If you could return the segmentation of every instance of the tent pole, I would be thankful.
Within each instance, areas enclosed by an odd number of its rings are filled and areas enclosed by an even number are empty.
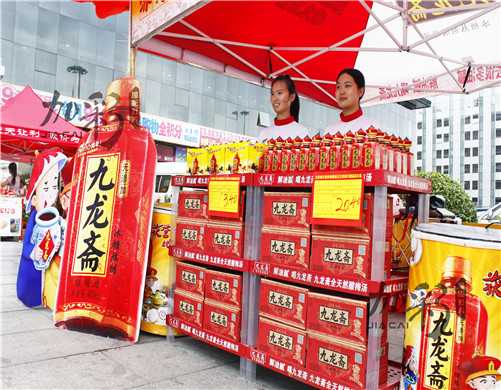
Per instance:
[[[135,66],[137,49],[132,46],[132,0],[129,0],[129,17],[128,40],[128,44],[127,67],[127,72],[126,77],[131,78],[135,78]]]

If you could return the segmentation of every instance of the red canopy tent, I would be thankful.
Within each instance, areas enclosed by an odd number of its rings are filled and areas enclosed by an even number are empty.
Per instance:
[[[0,113],[1,159],[29,163],[33,163],[35,156],[35,151],[54,147],[58,147],[68,156],[74,155],[78,145],[85,132],[69,123],[55,113],[30,87],[26,86],[22,91],[0,108]]]

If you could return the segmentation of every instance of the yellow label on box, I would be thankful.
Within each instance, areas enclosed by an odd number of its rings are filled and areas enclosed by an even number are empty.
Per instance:
[[[209,215],[224,216],[233,216],[238,219],[239,213],[240,179],[240,176],[227,176],[223,177],[211,177],[209,181],[208,190],[209,194],[208,205],[208,211]]]
[[[207,156],[208,174],[214,175],[215,174],[221,174],[225,173],[226,168],[225,167],[225,163],[226,145],[212,145],[207,148]]]
[[[120,153],[104,155],[88,158],[83,177],[86,194],[81,204],[79,223],[80,232],[75,250],[75,259],[72,269],[72,275],[106,276],[107,266],[109,256],[112,252],[111,247],[111,228],[113,224],[113,216],[115,197],[118,187],[118,169],[120,162]]]
[[[363,192],[364,188],[362,174],[344,174],[316,175],[314,179],[313,188],[313,196],[312,215],[313,219],[321,219],[325,221],[315,221],[318,223],[329,223],[328,220],[351,221],[358,224],[361,220],[361,215]]]
[[[187,151],[187,174],[192,175],[202,175],[207,174],[207,150],[204,148],[189,148]]]

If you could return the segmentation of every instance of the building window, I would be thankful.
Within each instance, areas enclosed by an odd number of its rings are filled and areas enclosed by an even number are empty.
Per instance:
[[[494,204],[495,203],[496,204],[501,202],[501,197],[496,197],[495,200]]]
[[[437,166],[436,168],[436,172],[441,173],[442,171],[441,166]]]
[[[472,201],[476,206],[478,203],[478,198],[476,197],[472,197]]]
[[[436,124],[437,127],[442,127],[442,119],[437,119]]]
[[[422,160],[422,153],[423,152],[419,151],[417,153],[417,160]]]
[[[444,127],[450,126],[449,125],[449,119],[448,118],[444,118]]]
[[[444,134],[443,137],[443,141],[445,142],[449,142],[449,134]]]
[[[417,167],[417,172],[421,172],[422,171],[422,167]]]
[[[470,183],[469,181],[465,181],[464,184],[464,189],[466,190],[470,190]]]
[[[449,158],[449,150],[447,149],[448,150],[444,150],[443,157],[445,158]]]
[[[464,171],[465,175],[466,173],[470,173],[470,165],[468,164],[467,163],[464,167]]]
[[[478,166],[479,168],[478,164],[472,164],[472,173],[478,173]]]
[[[442,134],[438,134],[437,133],[436,138],[440,143],[442,139]]]
[[[474,140],[478,140],[479,134],[479,132],[477,131],[473,131],[472,138]]]
[[[496,163],[496,172],[501,172],[501,163]]]
[[[497,145],[496,148],[496,155],[501,155],[501,145]]]
[[[496,138],[501,138],[501,128],[496,128],[496,132],[495,135],[496,133]]]
[[[465,124],[469,124],[471,123],[471,119],[470,116],[466,116],[468,117],[465,117],[465,121],[464,122]]]
[[[437,150],[436,153],[436,157],[437,159],[442,158],[442,152],[441,150]]]
[[[443,169],[443,173],[447,175],[449,174],[449,169],[448,165],[444,165]]]
[[[418,136],[417,139],[417,145],[422,145],[422,138],[423,138],[422,136]]]
[[[497,111],[495,115],[495,119],[496,121],[501,120],[501,112]]]
[[[422,129],[423,127],[423,123],[422,122],[418,122],[417,125],[417,129]]]
[[[472,155],[474,156],[478,156],[478,147],[473,147],[472,150]]]
[[[495,184],[495,188],[497,189],[501,189],[501,180],[496,180]]]
[[[464,152],[465,157],[470,157],[470,148],[466,148]]]
[[[474,114],[473,117],[473,119],[478,119],[479,115],[478,114]]]
[[[478,181],[472,181],[472,190],[478,190]]]
[[[465,132],[464,134],[465,140],[470,140],[471,138],[471,133],[469,132]]]

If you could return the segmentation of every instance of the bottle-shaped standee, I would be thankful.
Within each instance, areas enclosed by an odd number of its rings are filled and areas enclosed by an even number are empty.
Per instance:
[[[343,135],[338,131],[333,137],[333,144],[329,151],[329,171],[336,171],[341,169],[341,147],[343,143]]]
[[[279,173],[281,170],[281,164],[283,149],[284,144],[284,140],[280,137],[278,137],[275,141],[275,150],[273,150],[271,165],[271,169],[273,173]]]
[[[328,171],[330,168],[330,164],[329,160],[330,154],[330,150],[333,138],[329,133],[328,133],[324,135],[322,143],[319,149],[319,171]]]
[[[351,170],[352,168],[353,151],[354,135],[352,132],[348,131],[344,136],[344,143],[341,147],[341,170]]]
[[[303,138],[301,146],[299,150],[297,165],[297,171],[299,172],[303,172],[307,171],[307,160],[312,140],[309,136],[305,136],[307,137]]]
[[[352,149],[352,169],[359,170],[363,169],[363,147],[366,135],[366,132],[361,129],[355,132],[355,143]]]
[[[285,148],[282,152],[281,167],[281,171],[282,173],[286,173],[290,172],[289,170],[289,166],[291,157],[292,149],[294,142],[289,136],[285,141]]]
[[[472,263],[467,259],[459,257],[449,257],[444,261],[441,288],[435,288],[430,291],[425,298],[419,358],[419,374],[418,389],[456,390],[469,388],[466,383],[467,375],[461,370],[461,366],[478,354],[485,354],[488,332],[488,316],[485,306],[478,297],[470,293],[472,286]]]
[[[90,131],[79,146],[75,156],[71,202],[69,209],[67,230],[54,316],[56,326],[74,330],[133,341],[138,339],[151,222],[156,162],[156,148],[151,135],[147,129],[139,125],[140,99],[140,83],[133,79],[118,79],[111,83],[107,95],[105,109],[102,119],[103,124]]]

